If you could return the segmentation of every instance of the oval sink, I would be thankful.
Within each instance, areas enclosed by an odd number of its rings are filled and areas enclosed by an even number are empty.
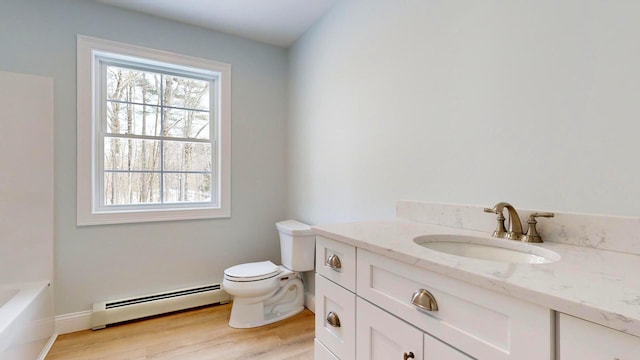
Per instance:
[[[470,258],[500,262],[540,264],[554,262],[560,260],[561,256],[553,251],[536,246],[528,244],[505,239],[486,238],[473,236],[461,235],[451,235],[440,234],[436,235],[425,235],[414,238],[416,244],[429,249],[449,254]]]

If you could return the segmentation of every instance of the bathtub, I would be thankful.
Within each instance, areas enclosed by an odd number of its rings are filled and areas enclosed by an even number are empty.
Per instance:
[[[30,360],[43,359],[55,338],[52,298],[52,292],[49,282],[42,281],[28,283],[0,285],[0,360]]]

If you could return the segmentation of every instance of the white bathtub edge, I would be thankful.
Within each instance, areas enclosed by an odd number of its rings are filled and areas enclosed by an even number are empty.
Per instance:
[[[85,330],[91,329],[91,320],[92,310],[73,313],[60,315],[55,316],[55,326],[56,332],[60,335]]]
[[[45,359],[56,340],[58,335],[58,334],[54,332],[54,333],[49,339],[47,343],[46,343],[38,357],[37,356],[36,360],[45,360]]]

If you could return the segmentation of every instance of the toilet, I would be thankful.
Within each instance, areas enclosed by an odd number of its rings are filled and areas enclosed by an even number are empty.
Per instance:
[[[233,328],[251,328],[266,325],[292,316],[304,310],[304,289],[300,272],[314,270],[315,237],[309,226],[295,220],[287,220],[276,223],[279,234],[282,265],[277,265],[269,261],[246,263],[227,268],[224,272],[223,287],[226,292],[233,296],[233,301],[229,325]]]

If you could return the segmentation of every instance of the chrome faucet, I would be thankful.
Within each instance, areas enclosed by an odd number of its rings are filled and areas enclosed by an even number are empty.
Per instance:
[[[505,238],[513,240],[520,240],[524,237],[521,221],[515,208],[511,204],[504,202],[500,202],[492,208],[485,208],[484,211],[489,213],[493,213],[497,214],[498,225],[493,235],[494,237]],[[509,230],[505,232],[503,209],[507,209],[509,216]]]
[[[523,234],[522,224],[519,216],[516,210],[511,204],[504,202],[500,202],[492,208],[484,208],[484,212],[498,214],[497,219],[498,223],[496,229],[493,233],[494,237],[511,239],[512,240],[521,240],[525,242],[529,242],[542,243],[543,241],[536,228],[537,223],[536,218],[541,217],[554,217],[554,214],[549,212],[541,213],[535,212],[529,215],[528,224],[529,225],[527,233]],[[509,214],[509,230],[505,230],[504,222],[505,218],[503,212],[504,208],[506,208]]]

